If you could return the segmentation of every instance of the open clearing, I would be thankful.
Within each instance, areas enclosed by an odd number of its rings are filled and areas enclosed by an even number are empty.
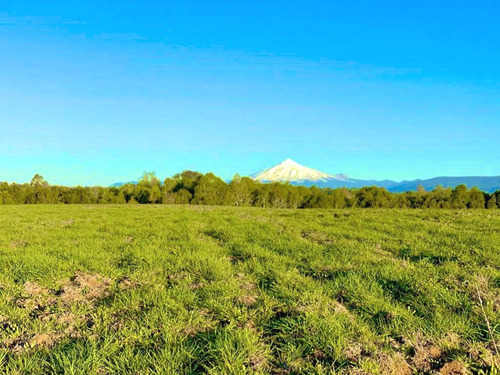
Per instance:
[[[434,373],[446,374],[495,373],[496,347],[500,342],[500,210],[294,210],[162,205],[83,206],[0,206],[0,369],[3,373],[44,374],[51,373],[84,374],[244,374],[248,373],[297,374],[391,374]]]

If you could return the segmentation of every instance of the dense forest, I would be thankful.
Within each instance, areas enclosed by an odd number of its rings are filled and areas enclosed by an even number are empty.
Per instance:
[[[495,209],[499,207],[500,199],[500,190],[490,194],[481,191],[474,187],[469,189],[463,184],[452,189],[438,186],[431,191],[426,191],[422,188],[402,193],[391,193],[385,189],[373,186],[356,189],[338,188],[337,189],[297,186],[286,183],[261,183],[250,178],[237,175],[228,183],[211,173],[203,174],[192,171],[185,171],[163,181],[159,180],[153,172],[145,172],[137,183],[129,183],[119,187],[82,187],[52,186],[39,174],[35,175],[30,183],[0,183],[0,205],[5,204],[187,204],[210,205],[245,206],[282,208],[458,208],[482,208]]]

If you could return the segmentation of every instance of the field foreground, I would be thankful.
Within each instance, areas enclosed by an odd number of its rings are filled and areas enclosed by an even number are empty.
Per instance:
[[[236,374],[257,373],[288,374],[433,374],[498,373],[500,335],[500,210],[461,211],[435,210],[289,210],[192,206],[34,206],[0,206],[0,373],[46,374],[51,373],[84,374]]]

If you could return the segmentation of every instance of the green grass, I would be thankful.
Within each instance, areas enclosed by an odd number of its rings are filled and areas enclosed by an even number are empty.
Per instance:
[[[30,374],[64,373],[71,374],[231,374],[268,373],[281,374],[378,373],[383,374],[444,373],[453,366],[477,373],[495,372],[495,343],[500,343],[500,210],[291,210],[190,206],[48,206],[0,206],[0,372]]]

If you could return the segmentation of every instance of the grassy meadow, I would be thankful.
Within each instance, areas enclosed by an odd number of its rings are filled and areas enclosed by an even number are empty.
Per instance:
[[[500,339],[500,210],[292,210],[196,206],[138,205],[32,205],[20,206],[0,206],[0,374],[418,374],[498,373]]]

